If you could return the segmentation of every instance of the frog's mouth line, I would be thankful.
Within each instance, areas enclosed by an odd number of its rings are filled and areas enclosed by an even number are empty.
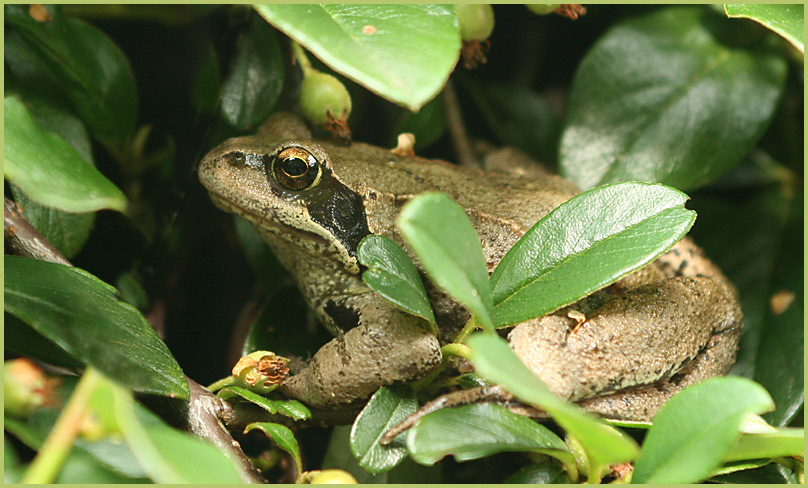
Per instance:
[[[331,243],[321,235],[313,232],[310,232],[287,225],[275,219],[269,219],[264,216],[248,210],[240,206],[231,200],[218,194],[210,193],[210,198],[216,207],[225,212],[237,215],[247,220],[263,237],[267,234],[277,235],[279,239],[296,243],[307,241],[315,241],[325,248],[329,248]],[[321,259],[325,253],[317,252],[307,246],[299,246],[295,246],[298,252],[311,256],[313,258]]]

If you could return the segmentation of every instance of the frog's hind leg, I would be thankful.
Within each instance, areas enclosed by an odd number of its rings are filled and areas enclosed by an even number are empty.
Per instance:
[[[558,313],[521,324],[510,333],[510,341],[514,350],[527,366],[544,381],[553,392],[570,401],[586,401],[586,407],[608,416],[633,419],[650,418],[669,397],[686,386],[707,377],[726,373],[733,362],[742,324],[742,316],[734,290],[716,267],[709,262],[691,242],[685,240],[656,264],[660,271],[622,280],[631,290],[605,293],[606,301],[584,315]],[[587,400],[606,395],[610,399]]]

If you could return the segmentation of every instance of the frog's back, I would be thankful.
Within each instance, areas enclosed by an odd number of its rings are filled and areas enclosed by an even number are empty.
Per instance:
[[[534,224],[553,209],[579,192],[573,183],[556,176],[533,177],[461,167],[439,160],[397,156],[386,149],[354,142],[349,148],[326,144],[336,173],[345,184],[365,196],[365,205],[371,232],[397,238],[393,223],[402,206],[418,193],[435,190],[443,192],[459,204],[467,213],[480,236],[489,266],[495,265],[506,251]]]

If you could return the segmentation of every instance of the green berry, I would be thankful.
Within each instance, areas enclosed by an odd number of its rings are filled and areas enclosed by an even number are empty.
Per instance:
[[[455,6],[457,14],[460,31],[461,39],[466,42],[473,41],[481,41],[487,39],[490,35],[494,27],[494,15],[492,6],[489,4],[459,4]]]
[[[310,484],[357,484],[356,480],[352,475],[345,471],[337,469],[328,469],[317,472],[313,472],[311,477],[307,479]]]
[[[351,98],[345,86],[336,78],[330,74],[313,71],[306,75],[301,85],[300,104],[303,113],[307,120],[313,124],[322,126],[329,123],[328,112],[336,119],[347,119],[351,111]]]
[[[527,8],[531,10],[534,13],[540,15],[547,15],[551,13],[562,4],[527,4]]]
[[[36,408],[46,403],[48,392],[48,381],[43,371],[28,359],[21,358],[7,361],[4,365],[4,411],[7,416],[25,418]]]

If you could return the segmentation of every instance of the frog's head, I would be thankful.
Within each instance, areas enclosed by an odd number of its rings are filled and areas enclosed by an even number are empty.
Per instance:
[[[359,195],[341,182],[335,175],[328,155],[323,147],[311,139],[311,134],[299,117],[286,113],[277,113],[263,124],[255,135],[230,139],[215,148],[204,157],[199,166],[199,177],[215,204],[223,210],[240,215],[252,223],[274,248],[293,249],[316,258],[330,256],[342,262],[347,270],[354,273],[359,271],[356,259],[356,249],[361,239],[369,233],[363,201]]]

